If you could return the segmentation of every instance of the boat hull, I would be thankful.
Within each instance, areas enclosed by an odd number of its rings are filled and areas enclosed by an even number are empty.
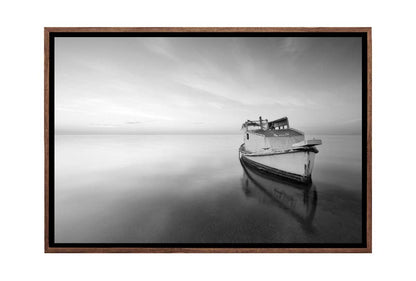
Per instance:
[[[240,149],[240,159],[249,165],[276,175],[300,182],[305,183],[311,182],[311,177],[315,158],[316,150],[312,149],[301,149],[278,153],[258,154],[245,152],[244,145]]]
[[[315,185],[312,183],[306,184],[289,181],[280,177],[273,176],[268,173],[262,173],[261,170],[247,166],[243,161],[241,161],[244,172],[242,180],[243,190],[247,197],[256,198],[263,203],[270,203],[279,207],[286,211],[299,221],[303,226],[308,227],[314,218],[317,202],[317,194]]]

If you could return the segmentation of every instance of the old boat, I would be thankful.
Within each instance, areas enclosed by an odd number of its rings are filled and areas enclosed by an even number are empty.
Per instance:
[[[240,146],[239,153],[240,159],[247,164],[276,175],[300,182],[307,183],[311,182],[311,177],[314,164],[315,156],[318,152],[316,146],[322,144],[322,141],[318,139],[312,139],[306,140],[303,132],[290,127],[288,118],[284,117],[270,122],[266,119],[264,120],[260,117],[258,121],[247,120],[242,126],[244,137],[244,143]]]

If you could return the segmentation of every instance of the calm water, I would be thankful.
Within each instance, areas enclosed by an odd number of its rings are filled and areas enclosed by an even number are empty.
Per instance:
[[[58,135],[55,141],[55,203],[55,234],[57,243],[361,243],[361,136],[318,136],[324,141],[316,158],[312,185],[301,188],[296,185],[270,178],[248,167],[242,167],[238,157],[238,148],[243,140],[240,135],[206,136],[191,135],[97,136],[68,136]]]

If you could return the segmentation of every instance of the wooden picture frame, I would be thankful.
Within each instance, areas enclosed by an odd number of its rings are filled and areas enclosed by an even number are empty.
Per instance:
[[[256,27],[250,28],[235,27],[195,28],[186,27],[182,28],[132,27],[45,27],[44,32],[44,116],[45,166],[44,206],[45,210],[44,225],[44,252],[49,253],[372,253],[372,247],[372,43],[370,27],[322,27],[312,28],[300,27],[288,28],[268,27],[260,28]],[[139,36],[148,33],[165,35],[174,33],[189,36],[200,34],[207,34],[214,36],[221,34],[222,36],[233,35],[250,36],[250,34],[261,34],[265,36],[276,34],[315,36],[344,35],[363,37],[362,59],[363,63],[363,78],[362,82],[363,96],[362,111],[363,115],[363,164],[363,195],[362,199],[363,205],[363,242],[359,245],[346,245],[328,244],[308,246],[298,245],[291,245],[287,247],[283,245],[270,245],[254,244],[241,246],[208,244],[195,246],[191,244],[185,245],[142,245],[138,246],[130,244],[60,244],[53,241],[54,223],[54,67],[53,63],[54,57],[54,37],[65,35],[79,36],[100,35],[105,36],[114,35],[118,36],[129,35]]]

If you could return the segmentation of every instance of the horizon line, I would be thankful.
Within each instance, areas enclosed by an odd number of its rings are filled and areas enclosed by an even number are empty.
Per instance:
[[[128,135],[138,135],[136,136],[145,135],[241,135],[241,133],[56,133],[55,131],[54,135],[72,135],[76,136],[77,135],[98,136],[102,136],[121,135],[119,136]],[[306,137],[308,135],[317,135],[330,136],[337,135],[341,136],[350,135],[361,135],[362,137],[362,133],[305,133]]]

